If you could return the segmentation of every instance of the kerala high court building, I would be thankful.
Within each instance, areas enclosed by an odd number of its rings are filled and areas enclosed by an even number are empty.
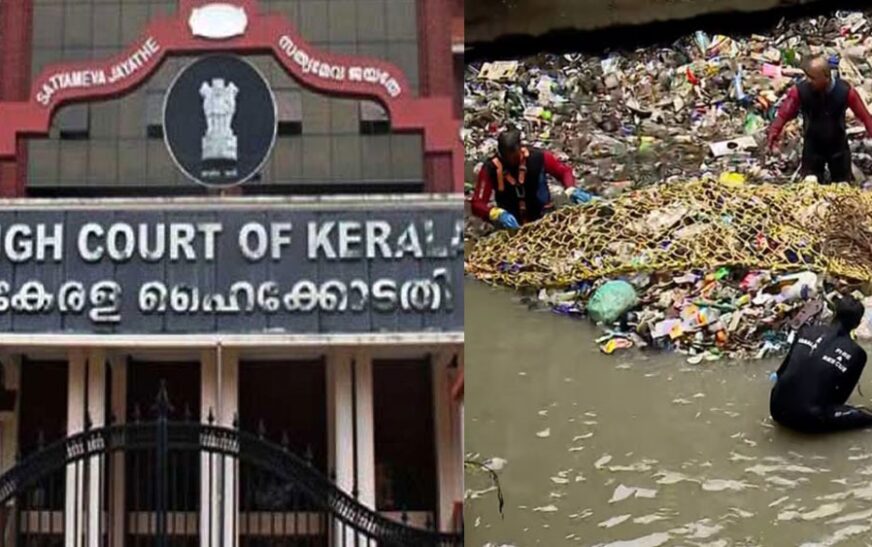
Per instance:
[[[463,364],[461,82],[463,4],[454,0],[4,0],[0,2],[0,535],[0,546],[376,546],[461,545]]]

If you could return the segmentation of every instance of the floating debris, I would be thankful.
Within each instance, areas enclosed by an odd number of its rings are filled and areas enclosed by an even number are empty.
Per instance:
[[[722,479],[710,479],[703,482],[701,486],[703,490],[711,492],[719,492],[728,490],[733,491],[742,491],[751,488],[758,488],[755,485],[742,481]]]
[[[840,503],[831,503],[822,505],[815,510],[804,513],[797,511],[786,511],[779,514],[777,518],[781,521],[790,521],[799,519],[807,521],[815,520],[828,517],[840,513],[844,508],[844,504]]]
[[[671,538],[670,534],[663,532],[658,532],[646,536],[630,540],[624,540],[612,542],[605,544],[599,544],[595,547],[658,547],[667,543]]]
[[[799,121],[788,123],[775,153],[762,154],[767,131],[787,90],[802,77],[801,62],[817,54],[838,59],[838,77],[852,85],[867,104],[872,103],[872,27],[866,12],[842,11],[832,15],[782,22],[769,33],[730,36],[688,35],[665,47],[659,45],[622,52],[548,54],[469,67],[465,82],[463,138],[468,171],[474,175],[494,152],[498,133],[509,126],[521,128],[528,144],[549,150],[572,167],[584,190],[601,198],[584,205],[563,207],[562,195],[555,194],[556,211],[514,233],[499,232],[473,218],[468,224],[467,272],[484,281],[535,292],[542,306],[572,317],[585,314],[602,323],[608,335],[598,343],[607,355],[647,347],[684,353],[694,366],[725,358],[762,358],[786,351],[791,333],[806,323],[826,319],[825,296],[833,291],[852,292],[872,279],[871,227],[865,221],[872,213],[872,195],[844,185],[795,184],[801,155],[803,131]],[[863,125],[848,112],[848,137],[860,185],[872,187],[865,173],[872,173],[872,147],[865,141]],[[857,335],[872,338],[872,298],[866,301],[868,314]],[[604,307],[598,294],[605,290],[621,295]]]
[[[608,454],[605,454],[593,464],[596,469],[601,469],[612,460],[612,456]]]
[[[620,524],[626,521],[631,518],[632,514],[626,514],[617,516],[611,518],[598,524],[599,527],[607,528],[611,528]]]

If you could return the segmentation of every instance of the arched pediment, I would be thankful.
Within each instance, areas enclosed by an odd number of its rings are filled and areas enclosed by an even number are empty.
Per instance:
[[[304,87],[320,93],[342,97],[376,100],[387,109],[394,132],[423,132],[424,152],[432,154],[446,154],[451,156],[455,187],[460,187],[463,176],[463,154],[459,136],[460,122],[454,117],[452,97],[419,97],[414,94],[403,71],[391,63],[369,57],[338,54],[319,50],[306,41],[287,18],[282,15],[261,12],[258,0],[181,0],[177,14],[151,21],[136,41],[119,54],[106,59],[54,64],[47,67],[34,79],[26,101],[0,103],[0,158],[15,156],[17,139],[24,136],[48,135],[52,115],[63,104],[104,100],[131,93],[156,73],[162,62],[170,55],[192,55],[223,51],[242,55],[271,53],[280,65]]]

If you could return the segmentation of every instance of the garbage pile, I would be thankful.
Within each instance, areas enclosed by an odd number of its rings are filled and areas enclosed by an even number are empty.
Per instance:
[[[656,185],[609,200],[599,200],[587,205],[562,208],[516,231],[499,231],[470,245],[466,257],[467,271],[482,280],[516,288],[565,287],[573,283],[642,272],[681,272],[696,268],[713,269],[724,265],[780,272],[803,269],[856,280],[872,281],[872,238],[872,194],[844,184],[735,185],[725,178]]]
[[[836,294],[850,292],[851,285],[828,279],[808,271],[779,275],[771,272],[724,268],[713,271],[695,270],[681,274],[638,275],[626,280],[589,284],[583,283],[568,291],[542,289],[538,295],[539,305],[550,305],[555,313],[581,317],[586,314],[605,328],[605,335],[597,340],[602,352],[608,354],[635,347],[679,352],[689,355],[688,361],[692,364],[721,359],[759,359],[786,351],[796,330],[804,325],[826,320],[831,316],[829,304]]]
[[[779,99],[802,73],[799,63],[810,55],[823,54],[832,57],[839,77],[856,87],[868,106],[872,97],[872,19],[864,12],[839,12],[833,17],[818,17],[780,24],[767,35],[712,36],[700,31],[671,45],[597,56],[582,54],[542,55],[521,60],[499,61],[470,65],[465,82],[464,128],[468,182],[496,147],[496,136],[507,126],[521,127],[528,143],[554,151],[560,159],[570,162],[586,189],[607,197],[652,184],[734,171],[749,182],[791,182],[797,176],[801,152],[801,129],[798,121],[787,125],[776,154],[764,155],[765,131],[775,116]],[[864,129],[848,112],[855,167],[872,174],[872,157],[862,144]],[[866,180],[855,168],[859,181]]]
[[[785,350],[797,325],[828,318],[827,300],[836,292],[872,293],[872,197],[848,186],[796,185],[801,153],[801,121],[788,123],[775,153],[765,154],[766,132],[787,89],[802,76],[801,61],[819,53],[829,57],[835,76],[853,85],[872,108],[872,9],[783,22],[764,35],[726,36],[697,32],[669,45],[595,55],[578,53],[474,64],[466,69],[463,137],[466,151],[468,191],[483,162],[495,151],[497,135],[508,126],[522,129],[526,143],[550,150],[572,166],[584,189],[605,198],[588,206],[562,208],[516,233],[500,232],[484,237],[492,228],[472,219],[467,225],[467,271],[479,279],[531,292],[535,300],[561,314],[590,317],[607,328],[600,342],[604,353],[645,346],[688,352],[693,362],[724,357],[758,358]],[[863,127],[847,112],[856,180],[865,188],[872,186],[872,152]],[[872,311],[860,330],[872,338]]]
[[[533,292],[539,304],[548,306],[558,313],[578,317],[587,316],[608,330],[600,342],[605,353],[636,346],[673,350],[691,354],[691,361],[724,358],[759,358],[786,350],[792,332],[804,324],[827,318],[828,302],[834,294],[856,292],[861,300],[872,282],[872,194],[847,185],[796,184],[787,186],[736,184],[727,177],[658,185],[612,199],[559,210],[513,233],[502,231],[476,241],[467,252],[466,272],[484,281]]]

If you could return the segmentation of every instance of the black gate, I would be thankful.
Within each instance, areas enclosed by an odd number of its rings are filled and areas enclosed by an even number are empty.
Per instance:
[[[75,547],[98,546],[219,547],[317,546],[322,547],[369,547],[382,546],[461,547],[463,534],[446,534],[397,523],[363,506],[316,469],[310,459],[289,452],[286,439],[276,444],[259,435],[207,423],[168,420],[169,401],[163,387],[155,403],[156,420],[90,429],[47,446],[20,461],[13,469],[0,476],[0,547],[63,546],[70,540]]]

